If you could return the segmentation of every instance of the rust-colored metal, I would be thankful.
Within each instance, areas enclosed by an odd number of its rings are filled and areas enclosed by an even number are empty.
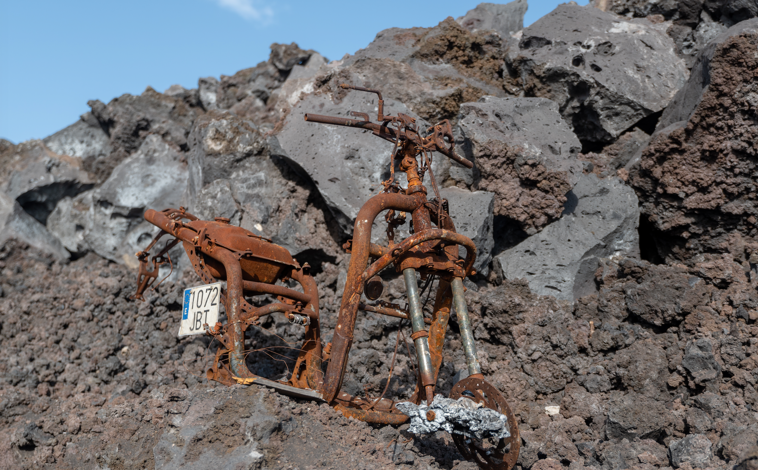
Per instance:
[[[357,214],[352,238],[342,246],[351,256],[339,312],[331,342],[322,348],[319,321],[319,292],[307,266],[301,267],[286,249],[248,231],[231,225],[228,219],[200,220],[181,209],[148,210],[144,217],[162,230],[147,249],[139,253],[138,298],[157,280],[159,266],[171,261],[167,254],[169,246],[151,258],[149,251],[163,235],[174,236],[173,244],[181,242],[196,272],[205,283],[227,281],[222,300],[228,321],[211,326],[207,332],[221,343],[207,378],[226,384],[255,382],[278,389],[282,393],[305,398],[323,399],[345,415],[371,423],[400,424],[409,419],[395,407],[396,400],[385,396],[389,388],[400,338],[410,337],[416,348],[416,389],[406,401],[432,403],[443,358],[444,339],[454,303],[462,338],[466,339],[466,358],[469,370],[478,372],[456,386],[455,393],[474,394],[484,405],[507,412],[512,435],[506,449],[494,447],[500,461],[484,461],[477,448],[456,437],[455,441],[462,453],[486,468],[511,469],[518,455],[518,430],[512,413],[498,392],[483,380],[478,368],[470,321],[463,297],[463,279],[474,274],[476,247],[472,240],[456,232],[446,201],[441,198],[432,171],[433,152],[440,153],[471,169],[474,164],[456,154],[451,124],[445,120],[421,132],[415,118],[404,114],[385,115],[382,94],[377,90],[342,84],[342,88],[378,94],[377,122],[371,121],[367,113],[354,111],[350,113],[355,119],[306,114],[305,121],[365,129],[395,145],[389,164],[390,178],[382,183],[383,191],[366,202]],[[379,397],[354,397],[341,390],[354,337],[358,310],[394,317],[411,322],[413,331],[410,335],[399,332],[386,385]],[[246,366],[244,356],[245,330],[259,324],[261,317],[280,313],[292,322],[304,325],[304,339],[289,380],[277,382],[255,376]],[[409,303],[404,308],[378,300],[383,292],[381,273],[392,266],[397,275],[403,272]],[[388,247],[371,243],[373,224],[381,212],[386,212]],[[437,289],[430,319],[420,298],[424,290],[433,287],[432,280],[437,280]],[[409,215],[412,222],[412,235],[403,240],[395,240],[397,227],[405,223]],[[276,297],[276,301],[256,308],[245,298],[263,294]],[[302,292],[276,283],[291,279],[301,285]],[[404,173],[407,181],[405,189],[395,180],[395,169]],[[434,197],[430,199],[424,181],[428,177]],[[459,258],[459,246],[467,248],[465,258]],[[369,305],[362,301],[363,295],[377,304]],[[420,290],[417,283],[418,275],[425,283]],[[428,412],[427,419],[435,420],[434,412]]]
[[[450,393],[450,398],[457,399],[464,397],[504,414],[507,419],[510,436],[494,442],[489,439],[472,439],[454,433],[453,438],[456,446],[463,456],[476,462],[479,467],[486,470],[511,470],[516,464],[520,449],[521,441],[516,418],[509,406],[498,390],[480,377],[471,376],[455,384]]]

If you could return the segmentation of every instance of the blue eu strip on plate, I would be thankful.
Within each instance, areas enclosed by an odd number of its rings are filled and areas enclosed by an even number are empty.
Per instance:
[[[188,318],[190,302],[191,293],[191,289],[185,289],[184,293],[183,312],[182,316],[182,320],[187,320]]]

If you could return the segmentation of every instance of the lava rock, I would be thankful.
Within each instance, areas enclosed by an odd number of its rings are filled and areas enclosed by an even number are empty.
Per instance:
[[[627,311],[634,317],[639,318],[650,324],[657,326],[666,326],[679,324],[687,315],[695,312],[706,302],[710,294],[708,287],[701,279],[690,274],[686,269],[664,266],[658,266],[634,260],[623,260],[622,269],[634,278],[633,282],[624,283],[623,294]]]
[[[758,4],[752,0],[745,0],[724,2],[716,0],[697,0],[684,2],[637,0],[593,0],[591,4],[606,11],[629,17],[647,17],[655,21],[671,21],[667,34],[675,41],[677,53],[691,66],[697,56],[708,42],[728,28],[738,23],[758,16]]]
[[[709,340],[705,338],[701,338],[687,343],[685,350],[685,354],[682,360],[682,366],[688,371],[696,385],[701,385],[714,380],[721,376],[722,366],[717,362],[713,352],[713,346]]]
[[[158,229],[143,219],[144,212],[147,208],[160,209],[183,206],[188,177],[187,164],[182,155],[156,135],[149,135],[138,151],[120,163],[113,171],[110,177],[99,187],[81,194],[75,198],[62,200],[48,219],[48,229],[57,236],[70,251],[80,253],[91,250],[103,257],[115,261],[135,265],[134,253],[141,250]]]
[[[111,151],[109,136],[102,128],[91,112],[87,112],[75,123],[43,139],[43,143],[53,152],[62,155],[66,155],[84,160],[100,159],[106,157]]]
[[[28,244],[60,260],[65,260],[69,258],[69,254],[58,240],[41,224],[24,211],[20,204],[0,191],[0,248],[6,247],[12,241]]]
[[[477,248],[477,256],[474,266],[475,270],[485,276],[489,273],[489,264],[492,258],[492,251],[494,247],[493,228],[493,218],[494,194],[486,191],[478,191],[472,192],[454,187],[440,189],[441,198],[448,200],[450,214],[453,220],[457,232],[470,238],[475,244]],[[465,256],[465,248],[461,247],[460,252],[461,257]]]
[[[188,150],[187,140],[192,123],[198,114],[198,110],[188,105],[183,99],[159,93],[149,87],[139,96],[126,94],[114,99],[106,105],[96,100],[88,102],[92,113],[101,127],[108,133],[112,152],[105,158],[93,157],[84,161],[84,169],[95,175],[98,182],[102,183],[109,177],[112,170],[127,157],[138,150],[148,135],[157,135],[177,150]]]
[[[654,440],[659,436],[666,424],[662,418],[668,415],[665,405],[657,400],[640,395],[633,392],[629,392],[611,399],[608,410],[608,414],[606,422],[606,432],[609,439],[620,439],[649,438]]]
[[[684,61],[675,55],[673,40],[665,34],[665,26],[654,24],[646,20],[626,20],[592,7],[582,7],[563,4],[524,30],[518,47],[508,52],[506,85],[512,92],[548,98],[558,103],[561,113],[583,143],[608,143],[643,119],[663,110],[689,77]]]
[[[752,175],[756,170],[758,127],[754,118],[757,100],[754,85],[758,78],[758,60],[753,53],[758,42],[758,20],[752,20],[736,26],[725,33],[729,38],[720,38],[711,57],[708,53],[710,46],[701,53],[702,73],[693,73],[691,81],[676,99],[676,107],[661,125],[677,119],[688,119],[674,123],[658,131],[642,154],[640,162],[631,167],[629,181],[640,197],[642,214],[650,223],[657,254],[664,260],[674,261],[688,259],[691,255],[703,253],[730,253],[737,260],[743,260],[758,249],[753,233],[758,210]]]
[[[601,258],[624,256],[635,257],[639,255],[637,199],[632,190],[616,178],[601,179],[592,174],[583,177],[571,192],[571,198],[561,219],[549,225],[539,233],[528,238],[516,246],[496,257],[506,279],[525,278],[533,292],[542,295],[550,295],[563,300],[573,300],[596,291],[595,274]]]
[[[712,455],[711,449],[712,445],[711,441],[704,435],[700,434],[690,434],[682,439],[672,441],[669,445],[669,451],[671,462],[675,468],[679,468],[685,464],[689,464],[693,468],[702,468],[707,467],[710,462]]]
[[[198,89],[200,102],[205,110],[212,110],[218,108],[217,102],[219,97],[217,97],[219,86],[219,81],[214,77],[207,77],[198,79]]]
[[[432,123],[445,119],[455,121],[462,103],[475,101],[484,95],[505,96],[502,84],[502,67],[507,41],[494,31],[486,30],[471,32],[449,17],[433,28],[391,28],[380,32],[367,47],[330,65],[318,79],[317,89],[332,93],[340,100],[345,91],[338,88],[341,82],[380,90],[385,98],[391,98],[402,103],[419,116]]]
[[[192,148],[188,156],[189,174],[188,196],[190,212],[202,219],[211,220],[216,217],[228,217],[232,223],[271,240],[289,249],[292,254],[297,254],[310,248],[319,248],[324,246],[323,235],[314,238],[313,233],[320,224],[319,213],[308,202],[311,192],[311,183],[297,175],[277,153],[282,153],[275,136],[266,140],[251,122],[227,112],[212,111],[198,119],[191,135]]]
[[[33,140],[15,146],[15,155],[5,156],[11,160],[0,171],[3,176],[0,188],[10,197],[14,199],[31,215],[43,225],[59,201],[65,197],[72,197],[94,186],[87,172],[83,171],[81,159],[74,156],[57,154],[49,149],[43,142]]]
[[[528,7],[527,0],[514,0],[506,4],[481,3],[461,17],[456,19],[459,24],[468,30],[472,32],[479,30],[493,30],[499,33],[502,37],[506,38],[512,34],[522,30],[523,26],[523,19]]]
[[[539,98],[497,98],[488,96],[475,103],[464,103],[458,119],[461,133],[464,138],[463,152],[474,160],[480,173],[478,187],[495,193],[495,215],[500,215],[514,221],[529,234],[533,234],[561,215],[567,194],[580,179],[583,165],[576,159],[581,144],[560,116],[558,106],[550,100]]]
[[[308,96],[297,105],[288,116],[281,131],[277,137],[282,148],[295,167],[300,169],[313,181],[343,233],[352,233],[353,222],[363,204],[382,189],[381,182],[389,178],[389,162],[392,148],[390,144],[377,141],[377,137],[347,127],[326,125],[305,121],[303,116],[307,113],[350,118],[349,111],[372,111],[375,106],[375,95],[352,90],[340,103],[334,103],[327,94]],[[401,112],[417,117],[401,103],[385,98],[385,114]],[[419,128],[426,129],[427,123],[418,121]],[[404,180],[404,175],[396,172],[396,178]],[[439,156],[437,160],[446,158]]]

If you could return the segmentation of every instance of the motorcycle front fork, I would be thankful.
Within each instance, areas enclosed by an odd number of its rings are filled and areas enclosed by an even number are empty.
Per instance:
[[[409,303],[409,316],[411,321],[413,334],[411,336],[414,342],[419,366],[421,384],[424,388],[428,404],[432,403],[436,379],[434,374],[428,340],[428,334],[426,330],[415,269],[407,268],[403,272]],[[451,287],[453,298],[453,306],[456,312],[465,356],[468,368],[469,375],[482,374],[476,355],[476,348],[471,329],[471,325],[464,296],[464,288],[462,279],[454,278],[451,283]]]

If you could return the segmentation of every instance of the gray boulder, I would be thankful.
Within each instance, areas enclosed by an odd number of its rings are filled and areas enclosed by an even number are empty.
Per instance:
[[[210,110],[217,109],[217,95],[219,87],[219,81],[214,77],[207,77],[198,79],[198,89],[200,102],[205,110]]]
[[[477,248],[477,256],[474,266],[475,270],[485,276],[489,273],[489,265],[492,258],[492,252],[494,248],[493,223],[494,194],[486,191],[477,191],[473,192],[454,187],[440,189],[441,198],[448,200],[449,210],[457,232],[471,238]],[[465,248],[460,248],[460,256],[465,256]]]
[[[754,0],[735,0],[731,1],[711,0],[693,0],[685,1],[663,0],[593,0],[589,3],[598,8],[624,16],[641,18],[648,17],[657,21],[670,21],[667,33],[675,42],[677,54],[683,58],[690,67],[703,47],[720,33],[738,23],[758,16],[758,3]]]
[[[102,129],[92,113],[88,112],[81,116],[80,120],[69,126],[41,140],[51,151],[61,155],[66,155],[84,160],[103,158],[108,155],[111,151],[108,134]]]
[[[15,200],[0,192],[0,249],[4,248],[11,241],[26,243],[42,251],[50,254],[57,259],[64,260],[69,259],[69,254],[55,237],[49,233],[45,227],[25,212]]]
[[[240,116],[253,121],[266,130],[272,130],[277,122],[285,115],[291,105],[278,97],[280,89],[290,76],[305,67],[317,68],[324,63],[325,59],[313,51],[301,49],[294,43],[288,45],[273,43],[271,47],[271,51],[268,61],[260,63],[253,67],[239,71],[231,76],[221,75],[216,92],[216,109],[228,110]]]
[[[499,98],[488,96],[475,103],[463,103],[458,119],[460,132],[463,139],[462,152],[475,161],[479,173],[478,188],[495,193],[495,215],[503,216],[515,222],[529,234],[533,234],[561,215],[567,194],[578,181],[582,174],[582,164],[577,158],[581,144],[560,116],[558,106],[552,101],[541,98]]]
[[[81,194],[75,198],[63,199],[48,219],[48,229],[57,236],[70,251],[80,253],[91,249],[102,257],[115,261],[130,264],[134,263],[134,253],[141,250],[158,230],[142,218],[146,208],[161,209],[183,205],[188,178],[187,165],[182,155],[156,135],[149,135],[137,151],[120,163],[113,171],[110,177],[99,187]]]
[[[111,153],[103,158],[95,158],[90,161],[85,161],[85,169],[94,175],[100,184],[110,176],[112,169],[130,155],[138,150],[148,135],[156,135],[179,151],[188,149],[187,140],[191,126],[198,113],[198,109],[186,103],[183,98],[159,93],[149,87],[139,96],[126,94],[114,99],[106,105],[96,100],[89,102],[92,112],[98,123],[107,133],[110,139]]]
[[[691,468],[703,468],[708,467],[712,456],[711,448],[713,443],[703,434],[691,434],[681,439],[672,441],[669,445],[669,454],[671,462],[675,468],[679,468],[688,463]]]
[[[194,126],[190,140],[193,145],[188,156],[189,174],[187,197],[190,212],[203,219],[211,220],[215,217],[228,217],[232,223],[265,237],[289,249],[291,253],[297,254],[307,249],[320,247],[323,243],[319,236],[313,236],[317,227],[323,224],[320,213],[309,203],[310,183],[297,175],[278,154],[283,154],[275,137],[267,140],[250,121],[226,112],[213,111],[199,118]]]
[[[351,128],[303,121],[306,113],[343,117],[350,117],[349,111],[366,112],[376,118],[376,95],[352,91],[336,104],[327,94],[311,95],[304,98],[289,114],[278,137],[281,147],[291,161],[312,179],[328,207],[344,233],[352,233],[354,219],[363,204],[382,189],[381,182],[389,178],[389,167],[392,145],[370,134]],[[385,97],[385,114],[405,113],[417,117],[401,103]],[[444,177],[438,169],[442,166],[434,166],[437,181],[443,181]],[[435,162],[444,164],[447,157],[436,155]],[[427,123],[418,121],[419,129],[426,129]],[[404,182],[404,173],[395,173],[399,180]],[[430,193],[432,187],[425,181]]]
[[[31,140],[14,147],[12,155],[6,155],[7,160],[0,171],[0,190],[19,203],[23,209],[44,225],[49,215],[63,197],[72,197],[92,187],[92,182],[87,172],[82,170],[82,162],[79,157],[55,153],[41,141]]]
[[[506,61],[506,86],[512,93],[549,98],[559,104],[563,116],[583,142],[608,143],[646,117],[663,110],[686,81],[689,75],[684,61],[675,54],[673,40],[666,35],[666,25],[657,25],[643,19],[626,20],[594,8],[563,4],[524,30],[518,47],[510,49]]]
[[[549,225],[541,232],[528,238],[516,246],[507,250],[497,257],[505,279],[523,278],[527,280],[532,291],[541,295],[550,295],[563,300],[573,300],[596,291],[595,274],[601,258],[639,257],[638,221],[639,213],[635,192],[617,178],[599,179],[593,173],[583,177],[570,193],[566,209],[561,219]]]
[[[523,19],[528,7],[527,0],[514,0],[506,4],[481,3],[461,17],[456,20],[461,26],[472,32],[479,30],[493,30],[499,33],[503,37],[507,37],[511,34],[520,31],[523,27]]]

